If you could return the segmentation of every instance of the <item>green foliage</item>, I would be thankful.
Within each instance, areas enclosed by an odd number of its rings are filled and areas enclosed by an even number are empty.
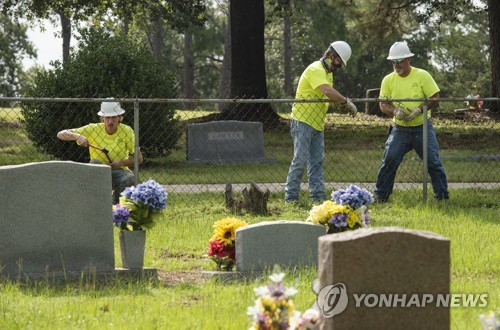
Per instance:
[[[34,57],[35,53],[33,46],[28,40],[26,32],[26,26],[12,21],[7,15],[0,14],[0,96],[14,96],[15,93],[19,91],[20,87],[19,75],[22,75],[22,60],[24,56]]]
[[[442,91],[440,97],[465,97],[471,93],[475,94],[479,93],[483,97],[490,97],[491,83],[490,48],[488,31],[488,23],[485,19],[485,13],[471,11],[464,16],[462,22],[442,26],[438,35],[434,38],[429,38],[432,40],[433,58],[435,65],[434,76]],[[454,108],[452,104],[443,105],[442,103],[441,107],[450,109]]]
[[[172,98],[175,94],[174,81],[172,76],[168,74],[163,63],[152,55],[148,48],[126,37],[111,35],[102,31],[90,30],[84,32],[76,53],[71,55],[68,61],[64,65],[57,61],[53,63],[54,69],[39,72],[35,78],[35,86],[26,89],[26,97],[55,97],[59,98],[72,97],[84,98],[88,97],[99,98]],[[97,115],[99,104],[51,102],[35,103],[24,102],[21,107],[26,123],[26,128],[28,136],[40,150],[59,158],[83,162],[86,158],[86,151],[73,144],[65,148],[60,148],[60,142],[56,138],[56,133],[62,129],[80,127],[89,123],[98,121]],[[145,156],[152,157],[169,154],[181,135],[181,125],[174,115],[173,105],[162,103],[141,104],[140,111],[140,123],[141,149]],[[133,126],[133,104],[125,103],[121,105],[127,112],[123,123]],[[157,134],[160,132],[168,132],[168,134]]]

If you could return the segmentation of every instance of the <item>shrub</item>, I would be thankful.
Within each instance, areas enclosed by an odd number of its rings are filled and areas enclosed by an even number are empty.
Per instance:
[[[36,74],[34,86],[26,89],[26,97],[59,98],[172,98],[176,95],[174,77],[167,72],[162,61],[154,57],[147,47],[125,36],[114,36],[100,30],[83,31],[78,47],[78,51],[72,54],[64,64],[57,61],[51,63],[53,68]],[[38,149],[58,158],[76,161],[88,161],[88,152],[75,144],[63,143],[56,138],[57,132],[63,129],[80,127],[89,123],[99,121],[97,114],[101,104],[96,102],[23,102],[21,106],[25,121],[27,134]],[[174,117],[174,105],[165,103],[140,103],[139,115],[140,119],[139,131],[141,150],[146,158],[169,155],[181,134],[182,129],[179,120]],[[122,102],[122,106],[126,111],[124,123],[133,127],[133,103]]]

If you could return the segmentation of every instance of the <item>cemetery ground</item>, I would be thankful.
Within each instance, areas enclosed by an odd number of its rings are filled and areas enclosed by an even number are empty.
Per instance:
[[[213,222],[232,215],[225,209],[223,193],[170,193],[163,221],[147,233],[145,267],[158,268],[158,279],[126,280],[117,278],[104,281],[84,276],[79,281],[57,284],[42,280],[35,282],[0,280],[0,329],[247,329],[251,323],[246,314],[247,308],[255,303],[253,288],[268,283],[266,276],[234,282],[224,282],[203,277],[202,271],[215,270],[215,263],[206,257]],[[371,205],[372,228],[391,226],[435,232],[451,240],[451,293],[470,294],[488,293],[488,306],[479,308],[451,307],[451,329],[476,329],[481,326],[477,315],[500,309],[500,228],[500,188],[489,189],[451,189],[451,201],[441,203],[431,200],[424,206],[421,201],[421,189],[410,191],[396,191],[388,204]],[[498,139],[491,138],[495,132],[487,121],[461,121],[439,118],[434,121],[442,151],[443,162],[449,176],[467,182],[499,182],[500,171],[476,172],[471,170],[474,160],[452,158],[456,155],[475,155],[479,146],[482,154],[498,154]],[[327,137],[327,162],[331,163],[340,157],[351,160],[362,168],[363,164],[380,165],[388,120],[378,119],[372,122],[371,116],[361,114],[356,121],[342,116],[342,125],[330,125],[338,118],[332,117],[328,127],[333,133]],[[205,182],[226,183],[227,177],[219,165],[185,165],[185,144],[179,142],[179,149],[167,158],[150,160],[140,170],[141,179],[153,178],[161,183],[167,174],[169,184]],[[37,152],[24,134],[19,112],[0,110],[0,164],[18,164],[52,159]],[[259,171],[256,164],[227,165],[232,174],[244,181],[269,182],[270,175],[278,182],[284,182],[291,152],[289,131],[285,129],[276,133],[265,131],[266,152],[277,156],[277,163],[265,164],[267,171]],[[298,206],[285,205],[283,192],[272,192],[268,203],[269,215],[259,215],[244,213],[236,215],[250,224],[278,220],[306,220],[311,205],[304,193]],[[285,283],[299,290],[293,301],[300,312],[308,309],[315,299],[310,283],[318,275],[315,268],[286,269]],[[361,177],[349,166],[337,166],[325,173],[326,181],[358,182],[375,180],[372,173]],[[403,163],[398,180],[414,182],[420,173],[411,168],[406,172]],[[115,230],[115,265],[120,268],[118,234]],[[380,251],[359,251],[367,258]],[[466,139],[454,136],[457,130],[468,134]],[[197,116],[183,111],[182,117]],[[378,280],[367,274],[367,280]]]
[[[78,281],[57,285],[43,280],[36,282],[0,282],[0,328],[5,329],[187,329],[246,329],[251,325],[245,311],[256,299],[252,288],[269,283],[265,276],[239,281],[225,282],[201,276],[202,270],[215,270],[215,264],[206,255],[214,221],[233,215],[225,210],[222,195],[216,192],[191,195],[191,202],[177,194],[172,194],[163,220],[154,228],[147,232],[145,266],[158,268],[159,279],[128,280],[120,279],[97,280],[91,277],[83,277]],[[500,259],[498,190],[485,191],[471,200],[466,190],[452,191],[453,199],[446,203],[431,201],[425,206],[418,200],[412,200],[405,195],[396,193],[391,204],[376,204],[371,207],[372,227],[394,226],[434,232],[451,239],[451,293],[489,294],[488,306],[480,308],[451,307],[451,329],[474,329],[480,326],[478,315],[500,308]],[[305,220],[311,204],[304,198],[297,206],[284,205],[282,193],[272,193],[269,204],[270,215],[240,214],[236,215],[250,224],[263,221],[284,220]],[[285,284],[294,286],[299,291],[294,300],[297,309],[304,312],[315,300],[310,284],[317,275],[315,268],[286,269]],[[116,266],[120,268],[119,247],[115,230],[115,246]],[[367,258],[379,251],[359,251]],[[377,280],[366,273],[368,281]]]

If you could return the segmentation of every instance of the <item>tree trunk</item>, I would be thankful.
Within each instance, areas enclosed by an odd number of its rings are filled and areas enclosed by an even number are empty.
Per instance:
[[[231,98],[264,99],[268,97],[267,90],[264,47],[264,0],[230,0],[231,41],[231,83],[230,94]],[[260,121],[267,127],[273,127],[279,124],[279,117],[274,111],[269,103],[234,103],[221,113],[221,119],[226,120]]]
[[[292,75],[292,59],[291,36],[291,28],[290,5],[290,0],[287,0],[284,5],[284,31],[283,35],[284,43],[284,89],[286,96],[290,97],[294,96],[293,82]]]
[[[490,44],[491,58],[492,80],[492,97],[500,98],[500,7],[496,0],[488,0],[488,8]],[[490,106],[490,111],[498,113],[500,110],[500,102],[492,102]]]
[[[192,99],[194,96],[194,62],[191,49],[192,44],[193,36],[191,31],[186,31],[184,35],[184,40],[183,55],[184,59],[183,70],[183,87],[184,97],[187,99]],[[193,109],[193,103],[187,103],[183,105],[185,109]]]
[[[59,14],[61,23],[62,37],[63,41],[63,45],[62,53],[63,51],[62,62],[65,63],[69,58],[70,53],[71,31],[71,20],[64,15],[64,13],[60,12]]]
[[[127,17],[123,19],[122,31],[124,35],[128,35],[129,29],[130,21],[131,20]]]
[[[225,36],[224,53],[223,62],[222,66],[221,79],[219,93],[219,99],[226,99],[230,98],[230,94],[231,60],[231,33],[230,14],[228,14],[228,19]],[[219,106],[219,111],[223,111],[228,105],[222,102]]]
[[[162,28],[162,24],[160,19],[155,19],[153,22],[153,35],[152,42],[151,47],[152,45],[152,51],[155,56],[158,57],[161,55],[163,38]]]

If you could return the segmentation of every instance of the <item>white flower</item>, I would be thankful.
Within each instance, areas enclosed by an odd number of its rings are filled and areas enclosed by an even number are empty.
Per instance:
[[[285,273],[279,273],[277,274],[275,273],[268,277],[275,283],[280,283],[283,279],[285,277]]]
[[[300,311],[294,311],[292,315],[290,317],[288,321],[289,323],[289,328],[287,329],[297,329],[300,321],[301,313]]]
[[[262,297],[270,294],[269,288],[266,286],[261,286],[253,289],[255,294],[259,297]]]
[[[288,297],[292,297],[299,292],[298,291],[298,290],[292,287],[288,288],[286,288],[285,291],[285,296]]]
[[[303,313],[298,322],[299,330],[313,330],[318,328],[319,326],[319,319],[320,315],[318,310],[312,309],[308,309]]]
[[[500,328],[500,319],[496,321],[495,313],[491,312],[487,315],[481,314],[479,317],[481,321],[483,330],[499,330]]]

